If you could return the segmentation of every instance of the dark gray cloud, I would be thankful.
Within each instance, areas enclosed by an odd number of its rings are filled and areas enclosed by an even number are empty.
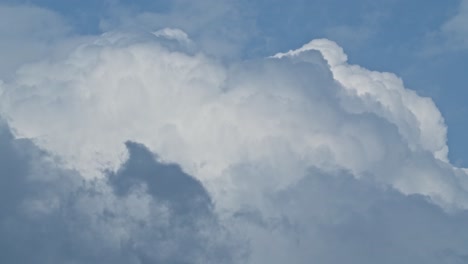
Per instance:
[[[155,160],[153,155],[143,146],[136,143],[128,142],[129,158],[119,171],[104,179],[86,181],[76,172],[58,168],[58,163],[28,140],[14,139],[7,126],[2,123],[0,134],[0,205],[2,209],[0,213],[0,259],[10,263],[231,263],[236,247],[213,213],[213,206],[209,196],[201,184],[175,165],[161,163]]]
[[[184,172],[177,164],[165,164],[157,162],[151,152],[143,145],[132,142],[127,142],[126,145],[131,158],[127,161],[117,173],[111,173],[109,180],[114,189],[119,196],[127,195],[133,188],[138,187],[139,184],[144,183],[149,194],[159,201],[164,201],[170,203],[171,208],[179,214],[187,214],[188,217],[192,217],[198,214],[210,215],[213,207],[210,197],[200,182]]]

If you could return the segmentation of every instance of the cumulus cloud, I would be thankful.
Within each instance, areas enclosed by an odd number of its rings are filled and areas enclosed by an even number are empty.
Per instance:
[[[464,263],[468,255],[465,245],[468,237],[462,226],[467,221],[468,187],[466,170],[452,166],[447,158],[447,130],[442,116],[432,100],[405,88],[403,81],[393,74],[372,71],[349,63],[343,49],[330,40],[316,39],[296,50],[246,61],[224,61],[221,56],[180,29],[164,28],[153,33],[115,30],[76,42],[68,55],[64,53],[21,66],[14,77],[0,83],[0,111],[15,133],[3,132],[1,156],[7,172],[18,177],[1,177],[5,182],[5,213],[2,217],[3,227],[17,246],[34,248],[45,261],[60,262],[191,263],[340,263]],[[25,257],[11,249],[9,258]],[[32,235],[36,245],[24,240],[26,235]],[[41,237],[48,237],[51,243],[44,243]]]
[[[443,118],[434,103],[428,98],[421,98],[414,91],[405,89],[402,80],[395,75],[390,73],[373,72],[358,66],[347,64],[347,58],[342,49],[333,42],[323,39],[312,41],[299,49],[285,53],[280,53],[273,57],[280,58],[286,56],[296,56],[308,50],[319,50],[327,61],[333,74],[334,79],[340,83],[348,91],[356,97],[348,101],[355,101],[347,105],[349,111],[359,113],[368,112],[372,112],[386,119],[397,126],[400,133],[406,140],[408,144],[414,149],[419,148],[433,153],[435,157],[447,162],[446,129]],[[420,146],[411,146],[416,143]]]
[[[297,50],[270,58],[224,66],[201,52],[186,53],[183,49],[165,42],[160,44],[157,38],[141,37],[116,32],[104,35],[76,48],[74,52],[65,58],[28,65],[19,70],[16,81],[3,84],[2,111],[19,136],[33,139],[42,147],[61,157],[68,166],[92,177],[104,170],[118,168],[127,155],[122,143],[128,140],[142,142],[166,160],[179,163],[186,170],[207,184],[220,185],[214,181],[242,177],[235,174],[239,164],[265,163],[259,176],[258,183],[266,188],[287,186],[295,181],[307,167],[312,166],[346,169],[357,175],[370,174],[406,193],[421,193],[445,203],[466,207],[466,195],[451,165],[447,163],[446,128],[440,113],[432,101],[404,88],[402,81],[393,74],[373,72],[346,63],[346,55],[335,43],[324,40],[316,40]],[[391,163],[393,169],[380,171]],[[420,163],[430,163],[430,169]],[[450,176],[451,182],[447,182],[447,172]]]

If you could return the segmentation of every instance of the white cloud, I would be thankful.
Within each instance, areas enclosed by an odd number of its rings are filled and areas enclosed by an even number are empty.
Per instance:
[[[315,40],[298,50],[289,52],[292,59],[265,59],[237,64],[226,67],[201,53],[192,55],[179,51],[171,51],[152,39],[142,40],[122,33],[104,34],[85,45],[78,46],[71,55],[62,60],[41,62],[22,67],[15,81],[3,84],[2,110],[19,136],[32,138],[42,147],[61,157],[69,167],[77,169],[87,175],[97,175],[101,170],[118,167],[127,155],[121,142],[132,140],[144,143],[166,160],[180,163],[187,171],[205,182],[213,192],[220,191],[217,186],[236,189],[238,179],[254,181],[262,188],[282,188],[297,181],[309,166],[331,169],[347,169],[357,177],[368,174],[407,193],[419,193],[432,196],[438,202],[467,207],[466,195],[447,161],[446,130],[442,117],[432,101],[404,88],[401,80],[392,74],[373,72],[346,63],[346,55],[335,43],[325,40]],[[236,168],[244,164],[256,164],[253,169],[261,171],[254,178],[242,179]],[[232,186],[221,184],[216,181],[233,181]],[[446,177],[453,179],[453,183],[447,183]],[[309,54],[306,50],[319,50]]]
[[[163,28],[165,29],[161,29],[154,32],[153,33],[155,36],[160,37],[166,38],[171,40],[175,40],[184,43],[190,43],[191,41],[188,36],[185,32],[179,29],[167,28]]]
[[[433,102],[406,88],[395,74],[375,72],[347,63],[347,56],[339,46],[328,40],[315,40],[296,50],[266,58],[227,64],[203,52],[211,45],[200,45],[200,51],[189,50],[181,44],[161,40],[160,36],[185,41],[190,40],[182,30],[164,29],[155,35],[113,32],[84,40],[69,55],[50,58],[22,66],[14,78],[0,83],[0,109],[17,136],[30,139],[62,162],[65,167],[103,184],[100,197],[84,196],[77,203],[79,214],[90,220],[97,231],[114,235],[102,244],[111,246],[108,255],[118,254],[118,239],[126,238],[146,254],[151,251],[151,241],[172,257],[182,241],[159,241],[157,235],[147,234],[137,225],[141,219],[153,219],[158,228],[164,229],[166,208],[152,205],[150,184],[133,186],[131,182],[139,177],[139,167],[122,184],[135,189],[123,199],[112,192],[112,181],[103,181],[108,169],[119,176],[129,155],[123,143],[129,140],[140,142],[159,155],[161,160],[175,162],[204,184],[212,198],[220,221],[242,240],[249,241],[250,263],[310,263],[310,259],[322,263],[377,263],[461,263],[468,256],[463,242],[468,236],[462,229],[468,205],[466,170],[453,167],[447,160],[446,129],[443,118]],[[38,215],[54,211],[55,200],[51,198],[24,204],[28,211]],[[119,217],[108,222],[93,217],[104,210]],[[94,229],[89,228],[80,242],[90,241]],[[149,160],[137,159],[143,171]],[[127,215],[131,219],[132,225],[122,224]],[[135,237],[149,243],[137,244]],[[157,255],[149,259],[165,259]]]
[[[348,111],[356,113],[371,112],[384,118],[397,126],[400,133],[406,140],[412,150],[422,149],[433,153],[435,157],[443,161],[447,161],[448,149],[446,143],[447,130],[442,117],[439,111],[431,99],[418,96],[414,91],[406,89],[403,85],[403,81],[394,74],[371,71],[355,65],[347,65],[347,58],[342,49],[333,42],[325,39],[311,41],[299,49],[283,54],[278,54],[274,57],[296,56],[307,50],[319,50],[327,61],[333,74],[334,79],[339,82],[348,93],[344,100]]]

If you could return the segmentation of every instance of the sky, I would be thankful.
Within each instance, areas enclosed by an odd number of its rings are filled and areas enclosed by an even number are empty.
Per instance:
[[[136,0],[69,1],[47,0],[0,0],[0,259],[10,263],[300,263],[409,263],[459,264],[468,262],[468,147],[465,136],[468,131],[467,87],[468,29],[468,1],[336,0],[247,1],[243,0]]]

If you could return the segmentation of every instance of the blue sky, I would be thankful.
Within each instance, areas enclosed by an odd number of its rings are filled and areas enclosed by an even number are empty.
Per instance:
[[[0,258],[13,263],[271,263],[435,263],[458,264],[467,262],[468,172],[467,114],[468,1],[340,0],[222,0],[136,0],[66,0],[0,0],[0,206],[0,248]]]

